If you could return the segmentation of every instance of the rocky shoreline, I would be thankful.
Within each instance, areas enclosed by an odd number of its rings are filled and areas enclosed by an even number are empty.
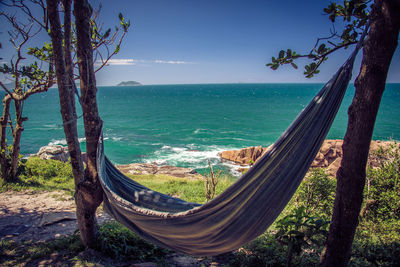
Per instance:
[[[194,170],[195,169],[147,163],[130,163],[132,164],[117,165],[117,167],[122,173],[135,175],[146,174],[160,174],[183,178],[198,178],[202,176]],[[329,175],[335,176],[342,159],[342,148],[343,140],[325,140],[311,165],[311,168],[324,168]],[[217,155],[222,159],[238,165],[237,171],[239,173],[253,165],[256,161],[270,149],[270,147],[264,147],[258,146],[256,147],[251,147],[235,150],[223,151]],[[59,145],[54,146],[48,146],[42,147],[36,155],[37,156],[44,159],[53,159],[66,162],[70,156],[67,148]],[[373,152],[381,148],[386,149],[393,145],[400,149],[400,144],[393,141],[371,141],[370,152],[368,164],[373,167],[378,167],[380,159],[375,156]],[[87,155],[83,154],[84,161]]]
[[[336,173],[340,165],[342,158],[342,148],[343,140],[325,140],[311,165],[311,168],[325,168],[327,173],[332,176],[336,176]],[[222,159],[231,161],[243,167],[238,169],[239,172],[252,165],[272,147],[264,147],[258,146],[256,147],[250,147],[237,150],[224,151],[218,154]],[[400,150],[400,144],[393,141],[372,141],[371,144],[368,162],[369,166],[376,167],[379,165],[379,160],[373,152],[381,149],[387,149],[394,145]]]
[[[130,163],[132,164],[118,165],[116,166],[123,174],[142,175],[150,174],[157,175],[167,175],[182,178],[196,178],[201,176],[196,170],[189,168],[178,167],[165,165],[160,165],[148,163]]]

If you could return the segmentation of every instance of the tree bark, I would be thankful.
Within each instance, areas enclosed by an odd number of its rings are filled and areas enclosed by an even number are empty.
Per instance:
[[[64,10],[64,37],[62,34],[60,20],[58,13],[58,1],[47,1],[49,17],[51,28],[51,34],[54,50],[56,72],[60,96],[61,112],[64,124],[64,129],[71,157],[71,161],[75,180],[75,200],[77,207],[77,217],[81,240],[85,247],[95,248],[97,245],[97,225],[95,215],[96,210],[103,200],[103,192],[97,174],[96,162],[97,144],[101,128],[101,122],[98,112],[96,95],[97,91],[93,63],[93,53],[91,43],[90,25],[91,7],[86,0],[76,0],[74,3],[74,12],[77,31],[77,53],[80,77],[81,96],[81,101],[84,118],[84,123],[87,148],[87,154],[88,160],[86,169],[84,171],[78,139],[77,130],[73,76],[73,64],[71,56],[71,8],[72,0],[63,0]]]
[[[93,248],[97,245],[96,235],[97,231],[95,215],[96,210],[103,200],[103,192],[98,178],[96,158],[98,141],[101,129],[101,120],[98,113],[97,100],[96,96],[97,90],[93,62],[93,53],[91,41],[90,20],[92,10],[87,0],[74,0],[74,12],[77,31],[77,54],[80,78],[81,102],[83,114],[86,142],[87,164],[83,181],[77,185],[76,201],[77,205],[77,217],[81,218],[78,222],[81,232],[81,238],[85,246]]]
[[[10,170],[9,162],[7,159],[7,152],[6,154],[7,149],[6,134],[7,124],[9,119],[9,115],[10,105],[12,99],[10,94],[6,94],[4,98],[3,99],[3,112],[2,116],[0,120],[0,125],[1,129],[0,136],[0,147],[1,151],[0,155],[1,173],[2,179],[7,182],[8,182],[9,176],[9,168]]]
[[[27,118],[22,117],[22,101],[18,100],[14,100],[15,112],[16,125],[13,134],[13,150],[11,156],[11,176],[10,178],[15,182],[18,178],[18,166],[19,160],[20,146],[21,136],[24,129],[23,126],[23,122],[27,120]]]
[[[70,84],[65,62],[63,48],[63,37],[60,20],[58,13],[58,1],[47,1],[48,16],[49,18],[51,30],[51,37],[53,45],[54,62],[60,99],[60,106],[65,135],[71,159],[71,162],[75,183],[82,181],[83,179],[84,170],[78,138],[76,119],[75,101],[73,92]]]
[[[363,49],[363,57],[360,72],[355,82],[355,95],[352,103],[348,111],[348,124],[343,144],[343,158],[337,174],[337,188],[332,220],[326,245],[321,256],[320,266],[347,266],[351,256],[351,248],[363,199],[363,189],[365,184],[366,168],[367,159],[374,126],[382,95],[385,88],[386,79],[391,60],[397,46],[400,24],[400,5],[394,1],[386,0],[376,0],[370,16],[371,27]]]

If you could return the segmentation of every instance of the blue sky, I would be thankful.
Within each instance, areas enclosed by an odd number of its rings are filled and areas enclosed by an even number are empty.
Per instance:
[[[308,52],[313,46],[317,37],[329,37],[332,26],[327,16],[323,14],[323,8],[328,5],[329,1],[308,0],[304,1],[219,0],[125,0],[101,1],[90,1],[95,6],[102,2],[101,16],[105,27],[111,27],[118,23],[118,13],[122,12],[125,17],[131,21],[131,27],[122,45],[120,53],[116,55],[109,66],[97,73],[97,85],[114,85],[122,81],[134,80],[146,84],[218,83],[274,83],[297,82],[326,82],[343,62],[352,49],[345,50],[331,56],[321,69],[321,73],[312,79],[304,79],[302,61],[298,64],[300,68],[296,71],[287,65],[275,71],[265,66],[280,50],[290,48],[300,53]],[[400,53],[398,48],[389,73],[388,82],[400,82]],[[360,57],[359,55],[353,76],[358,74]]]

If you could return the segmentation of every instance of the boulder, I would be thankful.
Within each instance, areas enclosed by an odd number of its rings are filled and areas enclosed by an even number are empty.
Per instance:
[[[50,159],[57,160],[65,162],[68,161],[69,155],[68,148],[60,145],[49,145],[47,146],[41,147],[38,153],[36,154],[39,158],[44,159]]]
[[[325,140],[311,165],[311,168],[325,168],[328,174],[335,176],[341,162],[343,153],[342,152],[342,148],[343,140]],[[224,151],[218,154],[222,159],[229,160],[241,165],[251,165],[250,163],[255,162],[270,149],[271,146],[267,148],[260,147],[251,147],[238,150]],[[397,146],[400,150],[400,144],[392,141],[371,141],[370,152],[368,160],[368,165],[372,167],[379,167],[380,161],[389,159],[390,155],[375,153],[381,149],[385,150],[393,146]]]
[[[270,147],[264,148],[260,146],[256,146],[258,147],[251,147],[245,148],[238,150],[224,151],[219,153],[218,155],[223,159],[235,162],[236,163],[244,165],[251,165],[253,164],[263,155],[270,149]]]

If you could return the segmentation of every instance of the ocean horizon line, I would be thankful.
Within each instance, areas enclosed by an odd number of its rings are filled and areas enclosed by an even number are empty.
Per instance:
[[[290,85],[323,85],[327,82],[235,82],[225,82],[227,83],[221,82],[216,82],[212,83],[162,83],[148,84],[144,84],[133,86],[118,86],[117,84],[113,85],[103,85],[105,84],[95,85],[98,87],[131,87],[152,86],[173,86],[178,85],[176,86],[193,85],[254,85],[285,85],[283,84]],[[386,85],[393,85],[400,84],[400,82],[387,82]],[[50,89],[58,89],[57,85],[53,85]],[[350,82],[349,85],[354,86],[354,82]],[[76,83],[78,89],[79,87],[79,83],[78,83]]]

